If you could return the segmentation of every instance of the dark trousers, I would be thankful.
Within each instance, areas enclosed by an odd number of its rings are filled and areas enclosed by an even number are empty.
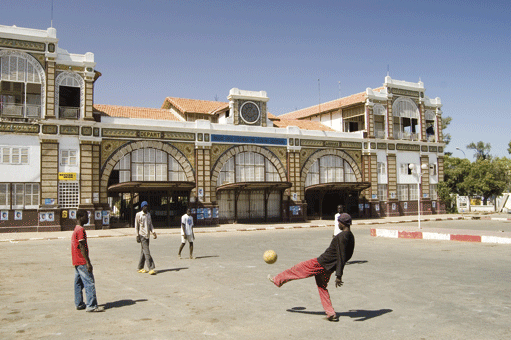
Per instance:
[[[139,262],[138,267],[139,270],[144,268],[144,263],[146,263],[149,270],[151,270],[155,268],[155,266],[154,262],[150,253],[149,245],[149,241],[148,237],[147,239],[141,236],[141,253]]]

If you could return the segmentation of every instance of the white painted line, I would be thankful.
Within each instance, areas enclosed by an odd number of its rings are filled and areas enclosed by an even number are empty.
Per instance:
[[[510,219],[506,218],[491,218],[492,220],[499,221],[507,221]]]
[[[434,240],[450,240],[450,234],[436,233],[427,232],[423,232],[422,235],[423,235],[423,239]]]
[[[266,230],[273,230],[276,228],[274,227],[267,227]]]
[[[31,238],[28,240],[42,240],[45,238]]]
[[[376,229],[376,236],[378,237],[397,238],[398,238],[398,230],[379,229]]]
[[[502,237],[492,236],[482,236],[481,238],[481,242],[486,243],[490,243],[507,244],[511,244],[511,238]]]

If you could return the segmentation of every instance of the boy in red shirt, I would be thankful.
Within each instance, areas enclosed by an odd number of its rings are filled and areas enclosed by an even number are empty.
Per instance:
[[[104,307],[98,306],[97,302],[94,277],[93,274],[93,267],[89,258],[86,232],[83,226],[89,222],[88,212],[81,209],[77,211],[76,218],[77,224],[72,234],[71,243],[72,261],[75,268],[74,290],[75,296],[75,305],[77,310],[81,310],[86,309],[87,312],[100,312],[104,311]],[[86,295],[86,305],[83,300],[83,289],[85,289]]]

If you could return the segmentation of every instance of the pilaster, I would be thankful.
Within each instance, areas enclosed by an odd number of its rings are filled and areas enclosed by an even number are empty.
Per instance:
[[[45,199],[53,199],[56,205],[58,205],[58,168],[59,142],[56,140],[41,140],[41,205],[45,205]]]

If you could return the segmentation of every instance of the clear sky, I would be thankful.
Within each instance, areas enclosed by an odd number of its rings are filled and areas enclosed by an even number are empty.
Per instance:
[[[493,156],[510,156],[507,151],[511,136],[511,5],[510,1],[433,1],[429,0],[357,1],[244,1],[101,0],[53,0],[53,25],[56,29],[60,47],[72,53],[94,52],[97,70],[103,74],[96,83],[94,103],[144,107],[160,107],[166,96],[225,101],[231,88],[267,92],[269,99],[268,108],[271,113],[278,115],[302,108],[381,86],[387,73],[394,79],[415,82],[422,80],[429,98],[441,97],[443,115],[453,117],[448,130],[453,140],[446,150],[458,157],[464,156],[456,147],[463,149],[470,160],[474,153],[464,148],[471,142],[483,141],[491,144]],[[50,28],[52,0],[0,0],[0,24],[41,29]]]

